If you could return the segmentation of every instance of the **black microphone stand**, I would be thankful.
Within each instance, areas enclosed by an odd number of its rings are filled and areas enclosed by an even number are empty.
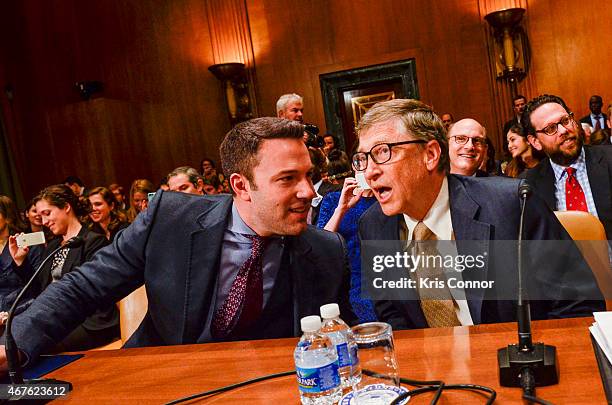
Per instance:
[[[60,249],[75,247],[81,244],[83,241],[81,237],[76,236],[70,239],[65,243],[50,253],[42,262],[17,296],[9,311],[6,323],[5,336],[5,347],[8,370],[8,374],[12,384],[16,384],[21,385],[28,384],[62,385],[68,387],[68,391],[72,389],[72,385],[68,382],[52,379],[36,379],[24,380],[23,378],[18,350],[15,340],[12,334],[12,323],[15,312],[23,296],[29,289],[47,261],[55,255]]]
[[[519,344],[511,344],[504,348],[498,349],[498,361],[500,385],[510,387],[522,387],[524,395],[528,399],[535,396],[535,387],[558,384],[559,372],[556,351],[556,347],[539,342],[534,344],[532,340],[530,310],[529,301],[523,289],[523,281],[522,277],[523,267],[523,259],[522,242],[524,217],[526,201],[531,193],[531,188],[526,182],[519,187],[519,195],[521,202],[521,212],[517,245],[518,267],[518,301],[517,310],[518,332]]]

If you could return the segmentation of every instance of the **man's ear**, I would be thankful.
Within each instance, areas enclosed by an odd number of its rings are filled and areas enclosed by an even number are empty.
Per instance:
[[[244,201],[251,201],[250,190],[251,192],[251,185],[248,179],[244,175],[237,173],[233,173],[229,179],[230,186],[235,193],[237,197]]]
[[[530,145],[534,148],[539,151],[542,151],[543,148],[540,142],[536,136],[530,134],[530,135],[527,136],[527,140]]]
[[[204,183],[202,179],[200,178],[199,177],[196,184],[196,188],[200,194],[205,194],[204,191]]]
[[[428,171],[432,171],[437,170],[438,164],[440,160],[442,151],[438,141],[434,140],[430,140],[427,144],[424,145],[424,150],[425,152],[424,157],[424,161]]]

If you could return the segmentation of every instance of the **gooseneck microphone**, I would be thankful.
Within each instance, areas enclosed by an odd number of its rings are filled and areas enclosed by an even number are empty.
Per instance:
[[[517,243],[518,299],[517,304],[518,344],[512,344],[498,350],[498,361],[500,385],[511,387],[523,387],[523,398],[532,401],[540,401],[535,395],[535,387],[558,384],[559,372],[555,347],[541,343],[532,343],[531,322],[529,299],[523,288],[523,237],[524,217],[526,206],[526,202],[532,192],[531,186],[526,183],[521,183],[518,192],[521,205],[521,211]]]
[[[83,239],[79,236],[75,236],[54,250],[45,258],[19,293],[9,311],[6,323],[5,340],[5,346],[9,378],[12,384],[37,384],[41,383],[50,384],[70,384],[62,381],[51,379],[36,379],[24,381],[21,368],[21,363],[19,358],[18,349],[12,334],[12,323],[15,311],[18,307],[22,297],[29,289],[47,261],[54,256],[60,250],[66,248],[71,248],[76,247],[83,243]]]

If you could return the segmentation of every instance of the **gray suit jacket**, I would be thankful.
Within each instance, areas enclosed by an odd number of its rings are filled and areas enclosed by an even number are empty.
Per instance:
[[[512,300],[500,300],[495,297],[508,296],[507,291],[496,290],[516,290],[516,251],[512,242],[505,245],[492,244],[492,240],[511,241],[517,240],[520,215],[518,192],[520,181],[502,177],[477,178],[449,174],[448,181],[452,224],[459,254],[477,254],[483,251],[489,252],[484,272],[463,272],[463,280],[495,280],[495,288],[490,290],[478,289],[465,289],[471,316],[475,324],[514,321],[516,317],[516,306]],[[534,262],[531,268],[537,269],[537,273],[527,275],[527,283],[537,291],[540,300],[532,302],[532,318],[540,319],[591,315],[592,310],[604,310],[605,304],[590,270],[572,243],[568,242],[570,252],[559,262],[554,262],[555,252],[537,252],[537,257],[530,257]],[[424,328],[428,325],[420,306],[418,296],[411,289],[402,300],[382,300],[377,302],[375,308],[380,319],[391,324],[395,329]],[[552,213],[536,195],[527,200],[524,235],[526,240],[570,240],[569,236]],[[389,217],[384,215],[379,204],[375,204],[361,217],[359,231],[361,240],[398,240],[401,215]],[[563,290],[565,299],[559,299],[558,292]],[[574,295],[579,297],[573,301],[565,298]],[[575,280],[580,280],[580,286],[573,286]],[[506,246],[510,249],[500,249]]]
[[[125,346],[171,345],[210,342],[210,334],[203,329],[210,323],[223,236],[232,203],[231,195],[197,196],[180,193],[159,191],[146,211],[138,216],[132,225],[117,235],[112,245],[100,250],[91,261],[71,272],[47,288],[28,310],[15,319],[13,326],[15,338],[19,348],[31,358],[37,356],[41,351],[59,341],[96,309],[116,302],[144,283],[147,289],[148,311],[143,322]],[[349,276],[344,243],[339,235],[310,227],[303,235],[287,238],[286,247],[287,265],[280,270],[290,272],[292,287],[294,335],[299,334],[299,321],[301,317],[318,313],[320,305],[337,301],[349,323],[354,317],[348,303]]]

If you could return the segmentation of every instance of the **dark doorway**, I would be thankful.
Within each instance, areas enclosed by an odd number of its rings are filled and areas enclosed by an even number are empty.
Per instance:
[[[327,130],[336,135],[345,150],[352,147],[356,139],[355,128],[363,114],[377,102],[397,98],[419,98],[414,59],[400,61],[319,75],[324,105]]]

